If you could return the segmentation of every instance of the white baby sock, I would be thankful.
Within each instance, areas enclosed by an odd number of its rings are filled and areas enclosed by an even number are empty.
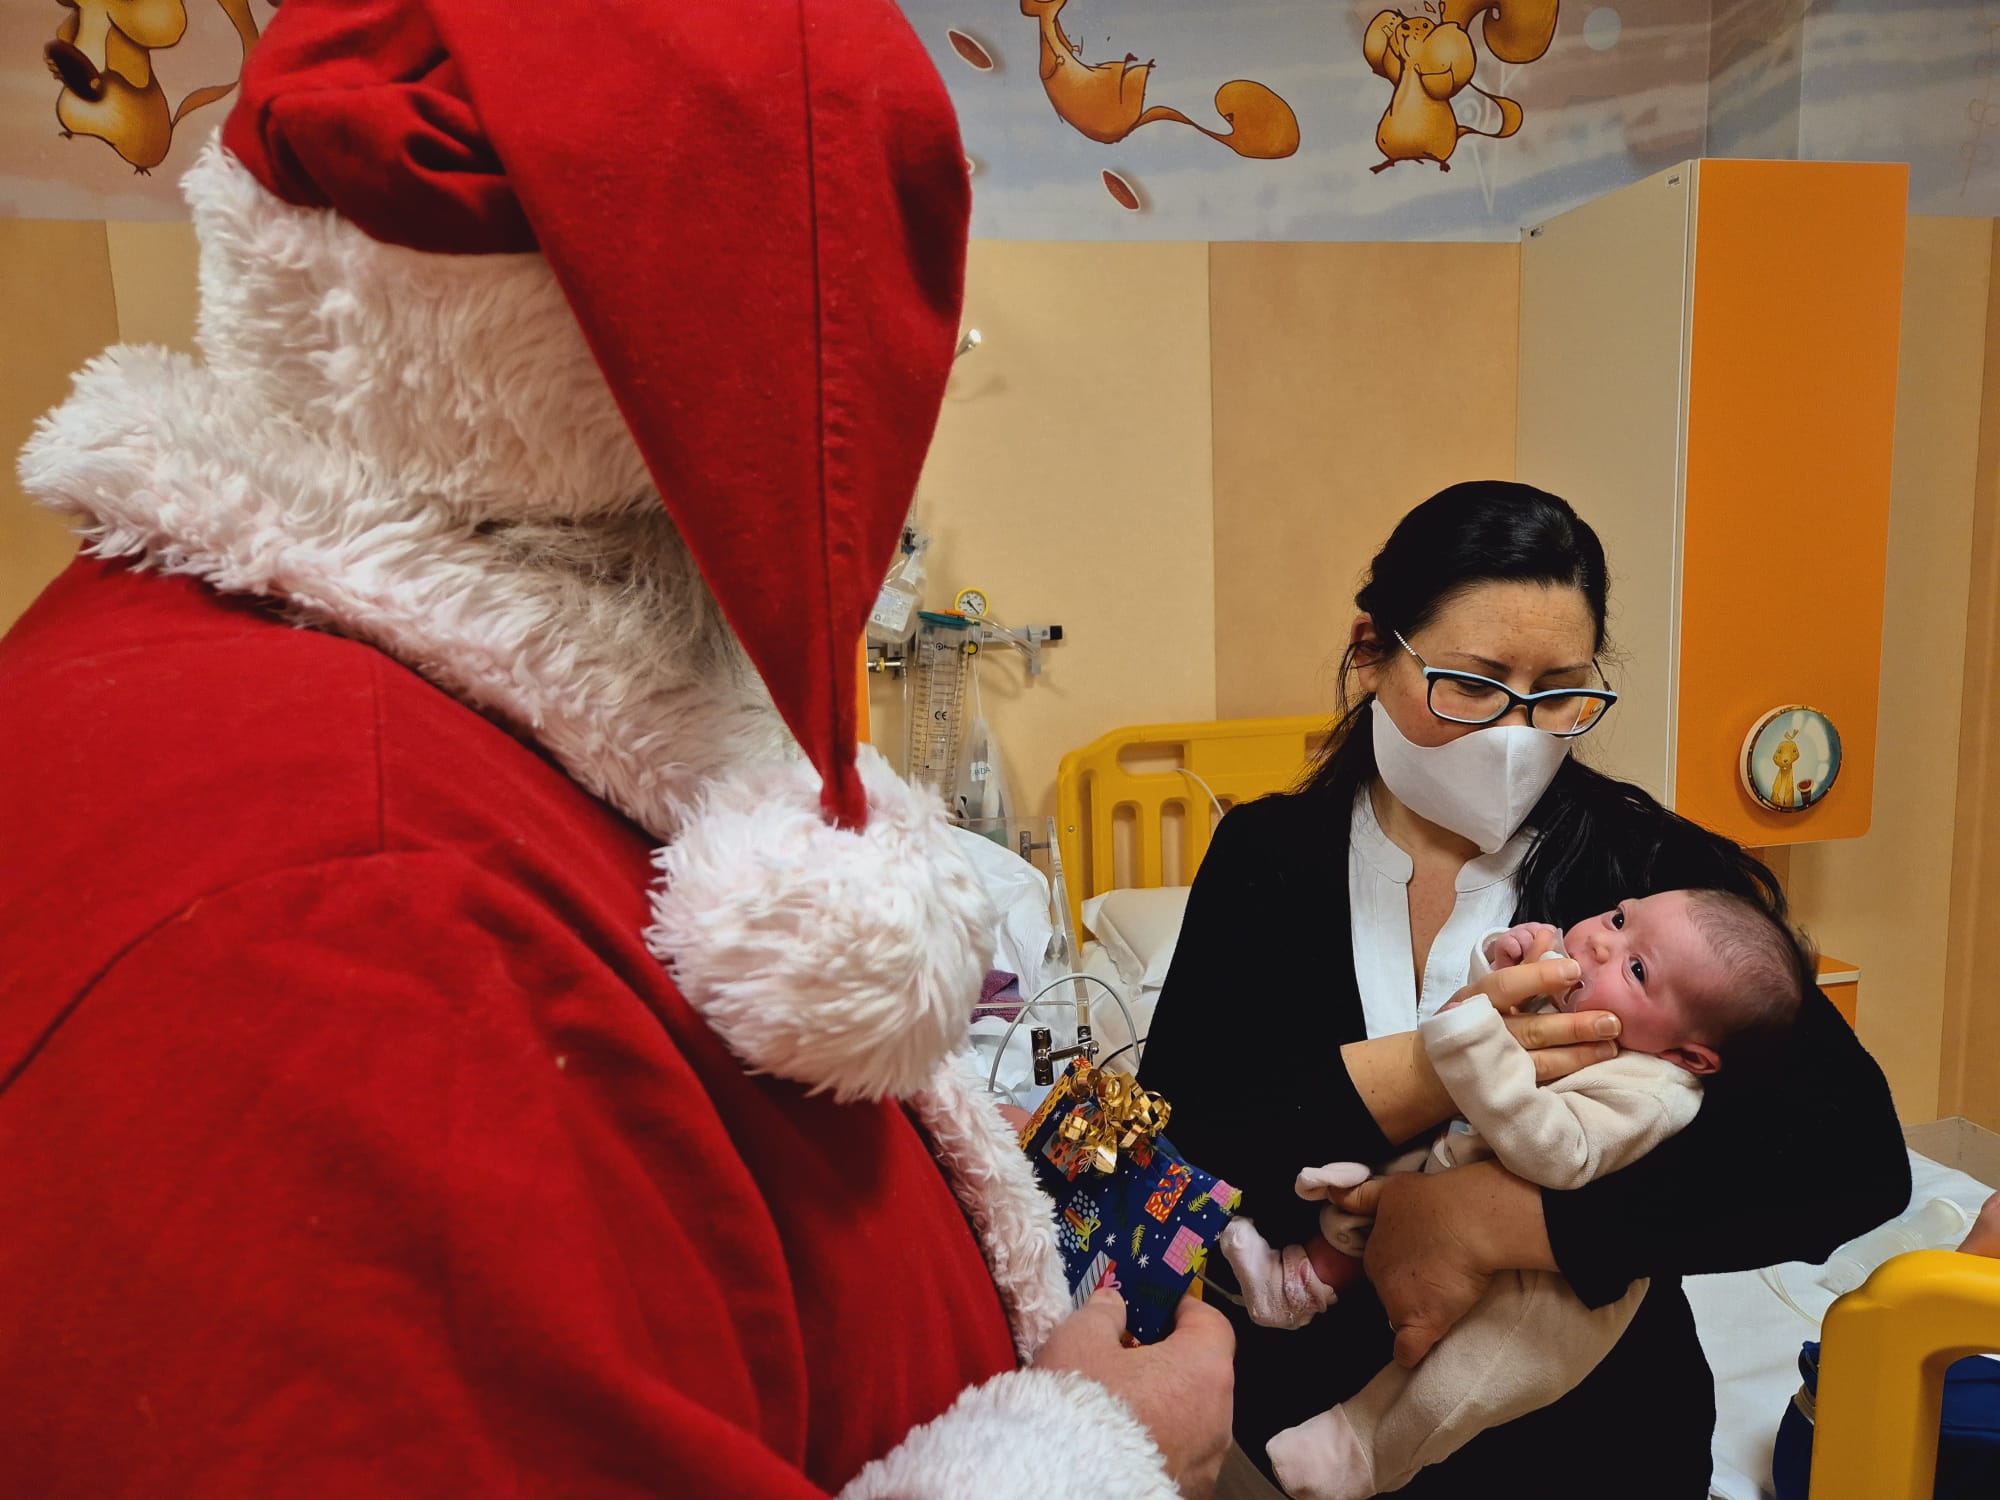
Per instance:
[[[1253,1323],[1279,1329],[1298,1329],[1336,1302],[1336,1293],[1317,1277],[1302,1246],[1290,1245],[1279,1251],[1269,1245],[1248,1219],[1236,1218],[1225,1228],[1218,1242],[1239,1283],[1244,1303]]]
[[[1296,1500],[1367,1500],[1377,1494],[1372,1461],[1341,1405],[1275,1435],[1266,1446],[1281,1488]]]

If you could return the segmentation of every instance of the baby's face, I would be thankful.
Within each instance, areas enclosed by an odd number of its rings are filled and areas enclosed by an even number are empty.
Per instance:
[[[1674,891],[1622,902],[1613,910],[1575,925],[1565,935],[1565,950],[1582,972],[1579,986],[1559,1002],[1565,1011],[1603,1010],[1616,1014],[1622,1023],[1619,1045],[1631,1050],[1666,1056],[1694,1072],[1713,1071],[1714,1054],[1698,1021],[1701,997],[1722,992],[1729,978],[1696,925],[1691,903],[1684,892]]]

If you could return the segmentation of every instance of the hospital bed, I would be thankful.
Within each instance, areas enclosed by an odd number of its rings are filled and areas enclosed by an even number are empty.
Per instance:
[[[1326,719],[1299,717],[1138,726],[1113,731],[1062,758],[1057,779],[1057,836],[1071,904],[1072,929],[1083,939],[1077,966],[1123,998],[1123,1006],[1107,1003],[1103,993],[1093,990],[1092,1022],[1104,1051],[1135,1059],[1142,1054],[1130,1027],[1143,1039],[1178,936],[1188,888],[1208,848],[1214,826],[1228,807],[1297,785],[1327,733]]]
[[[1074,931],[1083,939],[1077,967],[1116,989],[1123,1006],[1111,1005],[1094,987],[1091,1017],[1099,1041],[1112,1052],[1145,1035],[1177,939],[1188,887],[1208,848],[1215,823],[1229,806],[1297,785],[1325,737],[1326,719],[1272,718],[1192,724],[1134,726],[1109,733],[1064,758],[1059,771],[1057,833]],[[1704,1348],[1716,1378],[1718,1415],[1711,1494],[1719,1500],[1769,1500],[1772,1444],[1778,1423],[1800,1384],[1797,1363],[1801,1342],[1820,1337],[1820,1322],[1835,1299],[1822,1268],[1797,1263],[1753,1272],[1691,1278],[1686,1286]],[[1930,1204],[1953,1205],[1960,1214],[1944,1221],[1968,1223],[1992,1189],[1967,1174],[1912,1151],[1912,1214]]]

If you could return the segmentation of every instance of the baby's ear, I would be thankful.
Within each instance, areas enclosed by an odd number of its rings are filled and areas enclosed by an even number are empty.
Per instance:
[[[1669,1049],[1658,1055],[1696,1076],[1705,1077],[1717,1073],[1722,1065],[1719,1055],[1713,1048],[1700,1044],[1690,1044],[1683,1047]]]

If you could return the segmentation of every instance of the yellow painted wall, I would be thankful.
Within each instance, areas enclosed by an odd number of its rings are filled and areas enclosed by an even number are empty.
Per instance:
[[[107,346],[121,342],[156,343],[192,349],[195,305],[195,244],[189,224],[0,220],[0,326],[8,329],[7,354],[0,367],[0,541],[0,632],[10,625],[76,552],[66,521],[32,506],[18,488],[14,460],[38,417],[65,398],[73,372]]]
[[[13,460],[40,416],[63,398],[74,370],[117,338],[105,225],[85,222],[0,220],[0,326],[7,329],[7,354],[0,362],[0,453],[6,456],[0,475],[0,630],[11,624],[76,550],[65,524],[51,514],[32,508],[19,489]]]
[[[1962,708],[1958,738],[1956,837],[1953,846],[1949,942],[1945,978],[1939,1113],[1963,1116],[2000,1130],[2000,993],[1992,978],[1994,939],[2000,932],[2000,295],[2000,237],[1995,237],[1984,333],[1984,388],[1970,547],[1970,583],[1965,614]]]
[[[1208,246],[1197,244],[1052,244],[982,241],[971,248],[966,318],[985,341],[956,368],[918,496],[918,521],[934,534],[926,603],[943,608],[967,584],[987,590],[996,616],[1010,625],[1061,624],[1066,639],[1048,649],[1043,676],[1030,680],[1017,654],[997,650],[982,666],[982,690],[1021,810],[1054,814],[1054,774],[1061,754],[1120,724],[1210,718],[1216,715],[1216,633],[1212,535]],[[877,679],[873,696],[875,736],[900,764],[900,686]]]
[[[1513,478],[1520,249],[1514,244],[1217,244],[1211,258],[1214,365],[1216,702],[1222,718],[1330,712],[1357,585],[1373,554],[1405,511],[1446,484],[1467,478]]]
[[[142,222],[106,224],[113,294],[117,309],[119,342],[151,344],[192,352],[194,348],[198,250],[191,225],[185,222]]]
[[[1946,954],[1950,945],[1953,839],[1964,822],[1959,809],[1960,682],[1965,666],[1967,611],[1993,230],[1991,220],[1912,218],[1908,226],[1890,504],[1873,820],[1865,836],[1793,846],[1787,884],[1799,916],[1826,952],[1861,968],[1859,1031],[1891,1080],[1902,1117],[1913,1122],[1937,1117],[1945,1035]]]

